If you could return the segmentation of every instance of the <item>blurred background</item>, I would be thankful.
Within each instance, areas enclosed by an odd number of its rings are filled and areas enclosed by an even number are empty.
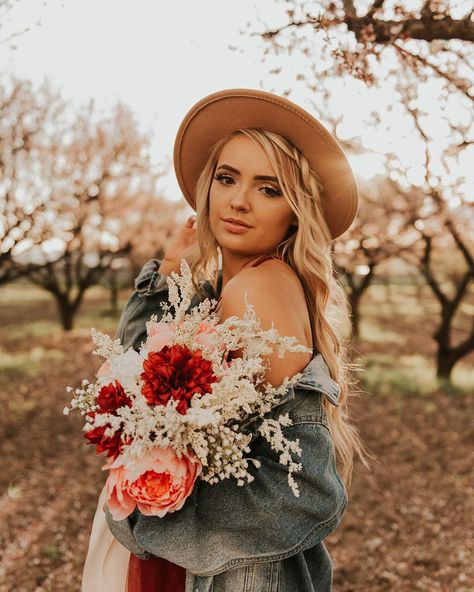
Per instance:
[[[342,144],[357,175],[361,193],[360,213],[350,230],[334,242],[334,260],[351,302],[352,325],[343,328],[359,365],[360,390],[350,400],[350,414],[375,458],[369,471],[357,464],[344,522],[326,541],[334,563],[334,591],[469,591],[474,589],[473,540],[474,243],[473,0],[321,0],[317,2],[229,0],[154,2],[142,0],[0,0],[0,454],[4,464],[0,476],[0,591],[78,591],[97,498],[105,478],[93,449],[82,442],[80,417],[61,414],[70,397],[64,388],[94,374],[101,361],[92,357],[91,326],[114,335],[122,307],[133,291],[133,280],[145,261],[162,255],[173,232],[191,212],[180,193],[171,167],[174,136],[185,112],[204,95],[224,88],[253,87],[287,96],[317,116]]]

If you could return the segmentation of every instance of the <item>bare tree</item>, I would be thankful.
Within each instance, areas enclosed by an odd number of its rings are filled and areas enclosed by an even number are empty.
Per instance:
[[[120,243],[131,245],[126,258],[117,258],[113,261],[105,279],[111,295],[111,309],[116,311],[118,307],[118,290],[122,286],[119,280],[120,275],[126,270],[130,270],[132,278],[136,277],[144,263],[151,258],[162,258],[170,238],[174,235],[179,223],[184,221],[184,217],[192,211],[182,202],[173,202],[149,191],[135,192],[130,193],[125,189],[119,196],[121,211],[115,211],[115,215],[126,222],[119,227],[118,236]]]
[[[45,209],[51,197],[50,188],[42,182],[38,167],[41,160],[40,154],[44,152],[44,129],[52,125],[64,105],[59,96],[52,95],[48,83],[44,83],[39,89],[34,89],[29,81],[16,79],[15,77],[4,77],[0,84],[0,285],[19,276],[24,270],[15,263],[15,254],[29,250],[52,236],[51,225],[45,215]]]
[[[178,202],[171,201],[151,191],[141,191],[127,194],[123,193],[120,195],[126,215],[127,223],[122,226],[119,233],[121,241],[131,245],[128,259],[133,273],[137,274],[147,259],[154,258],[162,258],[170,238],[174,235],[177,228],[192,211],[188,205],[182,200]]]
[[[424,278],[440,306],[440,314],[436,321],[433,337],[437,345],[436,364],[437,378],[450,384],[452,371],[457,362],[474,351],[474,316],[462,314],[464,303],[469,306],[469,301],[474,295],[474,211],[471,205],[463,203],[454,209],[450,208],[446,199],[434,190],[418,202],[420,207],[412,210],[410,224],[406,231],[412,236],[411,243],[402,232],[397,240],[406,242],[400,254],[404,260],[416,267]],[[413,197],[407,194],[407,204],[413,204]]]
[[[351,308],[352,331],[355,339],[360,339],[360,305],[363,297],[375,279],[378,266],[399,254],[402,248],[393,238],[407,223],[406,212],[401,209],[397,209],[397,197],[388,185],[385,177],[378,176],[368,181],[359,180],[360,194],[360,203],[358,213],[354,223],[341,239],[334,242],[333,247],[333,254],[335,263],[347,282],[347,290]]]
[[[133,213],[124,207],[123,195],[138,194],[145,189],[152,193],[158,176],[152,172],[149,155],[149,137],[139,130],[131,112],[119,103],[109,117],[99,115],[92,100],[79,114],[67,108],[56,118],[56,125],[48,137],[47,148],[41,155],[42,182],[51,188],[51,196],[45,213],[54,226],[54,235],[50,240],[44,241],[22,261],[29,278],[52,294],[57,304],[63,328],[70,330],[87,289],[96,284],[110,267],[114,259],[130,252],[131,241],[123,238],[123,229],[128,223],[127,217]]]
[[[286,22],[276,27],[264,26],[264,30],[254,34],[259,35],[270,44],[265,53],[291,52],[297,46],[307,58],[323,62],[325,75],[332,76],[347,72],[369,84],[389,74],[389,63],[393,61],[393,55],[399,59],[396,68],[404,67],[413,72],[418,77],[436,75],[473,101],[472,86],[473,63],[470,43],[474,41],[473,9],[469,2],[461,3],[451,0],[426,0],[415,7],[407,0],[400,0],[395,3],[382,0],[361,0],[355,4],[353,0],[324,0],[315,4],[296,0],[289,3],[285,1]]]
[[[0,45],[8,45],[10,49],[15,50],[16,46],[15,44],[18,39],[29,32],[32,27],[32,21],[35,17],[31,10],[31,6],[29,7],[28,20],[24,25],[11,27],[11,22],[15,20],[15,10],[21,6],[23,0],[0,0]],[[42,0],[39,10],[42,12],[51,0]],[[34,26],[39,27],[42,25],[41,14],[34,21]]]

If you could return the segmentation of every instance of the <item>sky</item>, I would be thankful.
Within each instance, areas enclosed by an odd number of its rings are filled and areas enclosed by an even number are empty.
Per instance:
[[[181,120],[192,105],[206,95],[225,88],[248,87],[280,93],[286,88],[292,88],[291,99],[311,111],[311,103],[306,87],[294,83],[294,74],[302,65],[298,57],[278,57],[262,62],[263,42],[254,32],[285,23],[284,3],[273,0],[177,0],[171,1],[145,0],[21,0],[10,13],[10,20],[0,30],[0,41],[29,25],[30,30],[13,40],[17,47],[12,50],[6,42],[0,43],[0,69],[40,83],[46,76],[74,103],[81,104],[93,97],[100,108],[107,109],[119,100],[131,107],[143,127],[153,131],[152,157],[154,161],[170,165],[169,173],[163,177],[160,189],[170,199],[180,199],[181,195],[171,165],[174,138]],[[342,139],[362,134],[367,151],[376,153],[349,157],[357,175],[366,179],[383,171],[380,154],[389,147],[396,151],[401,161],[410,167],[409,175],[414,182],[422,182],[424,153],[422,144],[413,138],[407,119],[403,119],[398,107],[384,114],[388,126],[395,123],[389,135],[370,132],[365,121],[374,105],[381,107],[390,103],[390,89],[367,90],[361,82],[335,80],[331,108],[345,115],[336,132]],[[425,90],[424,100],[434,100],[438,91],[435,84]],[[430,127],[442,136],[442,120],[433,120]],[[270,68],[283,66],[283,75],[277,78],[269,74]],[[474,186],[474,176],[467,180],[468,186]],[[42,26],[35,26],[39,18]]]
[[[207,1],[169,2],[150,0],[50,0],[46,6],[36,0],[22,0],[12,17],[9,29],[20,30],[24,26],[33,25],[30,31],[17,38],[17,49],[11,50],[4,45],[0,53],[0,68],[40,82],[46,75],[63,90],[63,94],[78,104],[86,102],[89,97],[94,97],[98,106],[108,107],[120,99],[132,108],[145,127],[152,128],[154,136],[152,149],[154,160],[171,160],[174,138],[181,120],[192,105],[206,95],[221,89],[237,87],[262,88],[262,76],[268,76],[259,61],[259,53],[251,50],[256,42],[248,40],[246,53],[231,51],[229,45],[244,46],[240,31],[248,20],[257,18],[258,12],[251,0],[235,2]],[[166,177],[164,186],[170,197],[176,199],[181,194],[171,171]],[[37,16],[41,16],[42,26],[34,26]]]

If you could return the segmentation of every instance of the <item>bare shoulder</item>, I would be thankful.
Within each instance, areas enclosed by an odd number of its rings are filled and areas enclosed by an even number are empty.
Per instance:
[[[274,294],[274,290],[282,287],[285,291],[297,288],[301,284],[299,279],[295,272],[288,264],[283,261],[269,260],[262,263],[257,267],[249,267],[243,270],[235,276],[227,283],[222,292],[222,298],[230,299],[239,298],[245,292],[253,295],[258,299],[265,296],[264,294],[267,290]],[[282,302],[284,300],[284,294],[280,294]]]
[[[251,304],[260,309],[262,304],[266,308],[270,305],[283,312],[287,309],[294,309],[291,296],[300,295],[304,297],[302,285],[295,271],[285,262],[273,260],[269,260],[262,263],[257,267],[249,268],[243,270],[235,276],[227,283],[222,292],[222,302],[233,309],[242,305],[242,311],[245,310],[244,298],[245,294]]]
[[[281,335],[295,337],[299,342],[311,348],[311,332],[307,307],[302,285],[296,273],[284,262],[268,260],[254,268],[248,268],[243,270],[235,276],[227,283],[222,292],[221,309],[220,315],[222,320],[232,316],[242,317],[246,310],[245,299],[252,305],[263,329],[273,326],[278,330]],[[277,358],[276,354],[269,356],[270,368],[266,378],[270,382],[275,385],[280,384],[285,376],[292,376],[304,368],[311,358],[311,353],[287,353],[283,359]]]

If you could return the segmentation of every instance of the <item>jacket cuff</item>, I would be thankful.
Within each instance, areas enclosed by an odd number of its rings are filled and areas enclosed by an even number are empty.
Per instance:
[[[106,505],[105,519],[110,531],[117,540],[134,555],[141,559],[149,559],[154,556],[147,551],[144,550],[137,542],[134,536],[130,522],[133,518],[133,514],[129,517],[123,520],[119,521],[114,520],[107,506]]]
[[[144,265],[134,281],[134,288],[141,297],[146,297],[168,289],[167,278],[168,276],[159,272],[158,270],[161,264],[161,260],[153,258],[147,261]]]

